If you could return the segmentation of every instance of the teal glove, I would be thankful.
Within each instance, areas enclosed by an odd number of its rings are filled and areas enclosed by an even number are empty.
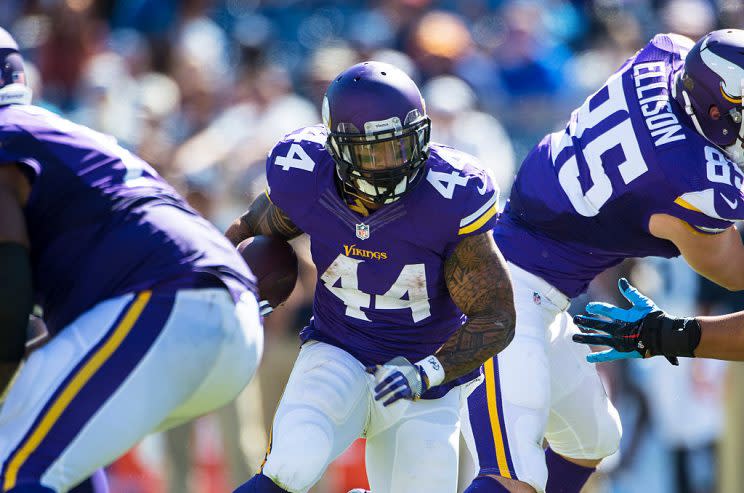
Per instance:
[[[586,344],[607,346],[611,349],[587,355],[587,361],[593,363],[659,355],[663,355],[674,365],[678,365],[677,356],[694,356],[693,352],[700,340],[700,326],[696,319],[671,317],[658,308],[652,300],[642,294],[624,279],[619,279],[618,284],[620,292],[631,304],[630,308],[624,309],[605,303],[595,302],[587,304],[586,311],[592,316],[576,315],[573,320],[583,333],[572,336],[575,342]]]

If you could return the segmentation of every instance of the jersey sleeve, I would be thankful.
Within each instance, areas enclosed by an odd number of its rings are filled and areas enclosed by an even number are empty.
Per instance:
[[[700,153],[699,160],[687,164],[691,169],[698,170],[697,174],[693,173],[687,174],[679,173],[686,178],[680,182],[682,186],[677,191],[673,206],[669,210],[670,214],[684,221],[701,234],[717,234],[726,230],[738,221],[744,220],[744,173],[719,150],[707,144]]]
[[[317,166],[324,148],[325,138],[316,127],[307,127],[289,134],[275,145],[268,155],[266,162],[266,173],[268,186],[266,192],[272,203],[278,207],[296,224],[301,227],[302,219],[310,211],[309,203],[315,198],[317,170]]]
[[[463,206],[458,225],[457,236],[461,238],[485,232],[493,228],[498,217],[499,197],[499,189],[494,180],[485,169],[473,167],[467,170],[469,177],[463,200]]]
[[[38,160],[29,152],[24,149],[32,149],[35,147],[30,134],[15,126],[0,124],[0,166],[15,164],[20,165],[25,174],[32,184],[41,172],[41,166]]]

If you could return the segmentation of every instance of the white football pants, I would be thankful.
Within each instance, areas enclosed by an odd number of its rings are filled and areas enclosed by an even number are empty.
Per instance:
[[[295,493],[304,493],[319,479],[331,461],[339,455],[358,437],[366,437],[366,465],[372,492],[409,493],[416,491],[431,493],[455,493],[457,484],[459,431],[459,413],[467,391],[473,387],[472,383],[456,387],[440,399],[411,401],[400,400],[387,407],[374,400],[374,379],[359,361],[342,349],[322,342],[310,341],[303,345],[274,417],[270,450],[261,472],[287,491]]]
[[[600,459],[614,453],[620,444],[621,428],[618,413],[609,400],[594,366],[584,359],[590,350],[586,345],[574,343],[571,339],[573,334],[579,332],[568,313],[569,299],[545,281],[509,263],[515,300],[517,319],[514,339],[506,349],[484,364],[484,383],[471,393],[463,410],[463,434],[480,474],[496,475],[529,483],[539,492],[544,492],[548,474],[543,447],[544,438],[553,450],[562,456],[578,459]]]
[[[99,303],[66,327],[46,345],[32,353],[17,377],[0,412],[0,492],[25,484],[42,484],[59,493],[66,492],[99,468],[113,461],[150,432],[165,429],[217,408],[232,400],[250,380],[259,362],[263,344],[262,328],[255,296],[246,292],[236,304],[226,289],[157,290],[124,295]]]

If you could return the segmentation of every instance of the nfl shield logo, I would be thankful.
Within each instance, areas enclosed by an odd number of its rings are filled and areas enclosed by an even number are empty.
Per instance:
[[[370,235],[370,233],[369,226],[362,223],[358,223],[357,225],[356,223],[356,235],[359,239],[364,240],[368,239]]]
[[[539,293],[537,292],[533,292],[533,301],[536,305],[540,305],[541,303],[541,297]]]

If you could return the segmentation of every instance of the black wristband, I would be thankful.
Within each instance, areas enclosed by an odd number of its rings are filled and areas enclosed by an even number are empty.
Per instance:
[[[21,362],[25,349],[26,337],[26,330],[32,306],[32,300],[33,296],[31,280],[32,276],[28,248],[18,243],[10,242],[1,242],[0,247],[0,275],[3,279],[0,283],[0,362],[7,363]]]
[[[652,355],[663,355],[669,358],[677,356],[688,357],[694,357],[694,351],[697,347],[701,338],[701,327],[699,321],[694,318],[674,318],[661,311],[652,313],[643,323],[642,330],[642,337]]]

